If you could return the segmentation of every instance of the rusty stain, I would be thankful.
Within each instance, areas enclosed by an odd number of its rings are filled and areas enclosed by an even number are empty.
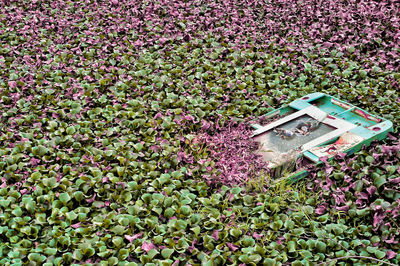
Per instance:
[[[340,102],[334,99],[331,99],[331,103],[338,106],[343,108],[346,109],[350,109],[351,107],[350,105]]]
[[[374,121],[377,122],[381,122],[381,119],[373,117],[369,115],[363,111],[359,109],[355,109],[353,112],[359,115],[368,120]]]

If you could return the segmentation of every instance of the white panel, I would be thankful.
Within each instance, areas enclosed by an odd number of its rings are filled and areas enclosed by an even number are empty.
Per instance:
[[[301,146],[301,151],[303,152],[307,150],[317,146],[334,138],[338,137],[344,133],[358,126],[349,122],[345,120],[335,117],[329,115],[325,112],[316,107],[311,105],[310,106],[271,123],[254,131],[252,137],[256,136],[268,131],[299,117],[303,115],[308,115],[314,119],[337,129],[317,138]]]
[[[319,145],[332,139],[340,136],[341,135],[354,128],[358,126],[351,124],[349,125],[344,127],[338,128],[338,129],[328,133],[313,140],[305,144],[301,147],[301,151],[303,152]]]
[[[283,118],[273,122],[265,126],[254,131],[253,135],[251,136],[255,136],[270,130],[288,122],[305,114],[306,114],[319,121],[319,119],[323,119],[326,115],[327,114],[316,107],[312,105],[308,107],[289,115]]]

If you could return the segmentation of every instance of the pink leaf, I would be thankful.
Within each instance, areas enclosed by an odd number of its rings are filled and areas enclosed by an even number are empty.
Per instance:
[[[220,232],[218,230],[214,230],[213,234],[212,235],[212,236],[214,240],[218,240],[219,238],[218,232]]]
[[[337,207],[335,208],[339,211],[348,211],[350,207],[345,205],[345,206]]]
[[[380,214],[376,213],[374,214],[373,223],[373,227],[376,228],[382,223],[384,218],[385,218],[385,214]]]
[[[376,189],[375,186],[371,186],[366,189],[369,195],[370,196],[371,196],[375,193]]]
[[[399,184],[400,182],[400,177],[396,178],[390,179],[388,181],[392,184]]]
[[[398,241],[394,239],[394,235],[392,238],[388,240],[384,240],[386,243],[391,244],[398,244]]]
[[[230,202],[233,201],[234,197],[235,194],[231,194],[228,199]]]
[[[315,213],[321,215],[325,213],[326,207],[325,205],[320,205],[316,208]]]
[[[74,224],[71,225],[72,228],[77,229],[75,228],[80,228],[81,226],[81,222]]]
[[[10,88],[16,88],[17,87],[17,83],[14,81],[9,81],[8,84]]]
[[[197,243],[197,239],[195,238],[192,243],[190,247],[188,248],[190,252],[194,252],[193,251],[195,248],[195,244]]]
[[[23,189],[19,192],[23,195],[28,193],[28,190],[26,189]]]
[[[256,232],[254,232],[252,236],[256,239],[259,239],[263,237],[263,234],[259,234]]]
[[[391,259],[395,257],[396,257],[397,253],[393,251],[389,250],[386,252],[387,259]]]
[[[163,116],[160,112],[156,114],[153,118],[153,120],[157,120],[158,118],[162,118]]]
[[[124,235],[125,239],[126,239],[130,242],[131,242],[136,239],[141,238],[143,235],[142,231],[141,233],[136,234],[132,236],[126,235]]]
[[[148,243],[150,242],[144,241],[141,247],[142,249],[142,250],[146,251],[147,254],[151,249],[155,249],[156,248],[152,242]]]
[[[230,243],[226,243],[227,246],[233,251],[237,250],[239,248],[234,245],[235,244]]]

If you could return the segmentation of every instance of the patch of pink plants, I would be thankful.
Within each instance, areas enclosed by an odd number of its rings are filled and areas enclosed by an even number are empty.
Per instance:
[[[243,184],[250,180],[255,179],[262,174],[268,172],[268,164],[262,160],[262,157],[254,152],[258,147],[258,143],[251,138],[253,131],[246,123],[241,123],[232,121],[228,121],[222,129],[213,134],[208,133],[212,131],[207,131],[201,134],[197,138],[197,142],[204,144],[209,152],[209,157],[216,162],[213,168],[217,169],[217,173],[205,176],[207,183],[214,185],[221,184],[230,186]]]

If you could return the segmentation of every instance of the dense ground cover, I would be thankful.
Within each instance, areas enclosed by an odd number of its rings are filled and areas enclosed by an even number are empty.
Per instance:
[[[229,264],[304,265],[329,262],[341,264],[399,264],[400,161],[398,131],[400,117],[399,10],[394,1],[204,1],[1,1],[0,6],[0,179],[0,264],[5,265],[34,264],[59,265],[99,263],[113,265]],[[265,166],[251,153],[255,146],[248,137],[248,121],[301,96],[316,91],[328,93],[393,121],[396,130],[387,140],[377,143],[349,157],[337,156],[335,163],[313,169],[309,178],[294,185],[272,184],[262,170]]]

